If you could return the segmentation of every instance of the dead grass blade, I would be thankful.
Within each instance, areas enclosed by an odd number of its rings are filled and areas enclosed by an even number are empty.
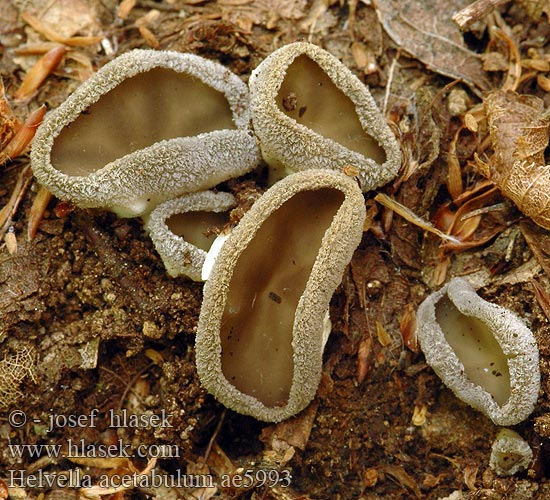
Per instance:
[[[20,172],[15,186],[7,203],[0,211],[0,240],[2,240],[12,223],[13,216],[16,211],[19,204],[20,203],[25,192],[32,179],[32,173],[29,166],[27,166]]]
[[[383,193],[378,193],[374,199],[385,207],[392,210],[409,222],[419,227],[424,230],[432,233],[444,240],[456,243],[461,243],[458,239],[453,236],[446,234],[438,229],[429,222],[417,215],[408,208]]]

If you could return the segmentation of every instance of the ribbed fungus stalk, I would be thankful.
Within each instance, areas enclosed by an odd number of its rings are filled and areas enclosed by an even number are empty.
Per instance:
[[[238,77],[219,64],[194,55],[167,51],[135,50],[120,56],[104,66],[80,87],[57,109],[47,114],[35,137],[31,156],[33,171],[39,182],[60,198],[70,200],[81,207],[100,207],[109,209],[121,216],[134,216],[146,213],[159,203],[186,193],[206,190],[230,178],[239,176],[255,167],[260,159],[259,149],[249,129],[250,121],[248,89]]]
[[[314,396],[320,379],[326,324],[325,320],[331,296],[341,280],[343,271],[360,240],[365,216],[364,199],[355,181],[340,173],[320,170],[309,170],[291,175],[278,182],[261,197],[245,215],[223,245],[205,287],[196,341],[196,357],[199,376],[206,389],[229,408],[265,421],[280,421],[302,410]]]
[[[254,130],[259,140],[264,159],[270,164],[273,181],[291,171],[301,170],[305,168],[324,168],[338,170],[350,165],[359,170],[358,178],[364,191],[369,191],[386,183],[395,177],[400,166],[401,156],[398,144],[365,85],[334,56],[313,44],[298,42],[281,47],[271,54],[254,70],[250,78],[251,106]]]
[[[229,193],[205,191],[186,195],[179,198],[162,203],[145,218],[145,226],[158,253],[163,261],[168,274],[173,277],[184,276],[196,281],[201,281],[201,272],[207,253],[215,239],[217,232],[222,229],[228,220],[228,211],[236,205],[235,197]]]
[[[448,387],[461,399],[488,416],[498,425],[513,425],[527,418],[536,404],[540,382],[539,358],[537,345],[532,333],[516,315],[503,307],[487,302],[477,295],[469,283],[460,278],[454,278],[440,290],[430,295],[420,306],[417,313],[417,336],[428,363]]]

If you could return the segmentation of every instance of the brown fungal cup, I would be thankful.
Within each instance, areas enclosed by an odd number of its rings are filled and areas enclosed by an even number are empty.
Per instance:
[[[396,176],[400,166],[401,156],[399,145],[367,88],[349,69],[330,53],[313,44],[302,42],[297,42],[282,47],[271,54],[253,71],[249,83],[253,124],[264,158],[272,168],[271,174],[274,179],[285,175],[286,171],[297,171],[307,168],[323,168],[339,170],[349,165],[358,169],[358,177],[363,191],[368,191],[385,184]]]
[[[35,137],[31,156],[33,171],[39,182],[60,198],[70,200],[82,208],[104,207],[122,216],[134,216],[149,212],[158,203],[191,192],[206,190],[229,178],[239,176],[255,167],[260,157],[258,148],[249,130],[250,121],[248,91],[245,84],[235,75],[219,64],[194,55],[168,51],[134,50],[118,57],[104,66],[80,87],[57,109],[47,114]]]
[[[227,222],[228,216],[227,211],[236,205],[236,201],[233,195],[223,192],[215,193],[211,191],[192,193],[179,198],[162,203],[152,211],[146,219],[145,226],[154,245],[164,264],[168,274],[173,277],[184,276],[196,281],[202,281],[201,272],[208,251],[214,240],[215,234],[211,229],[216,228],[221,229]]]
[[[361,238],[365,214],[364,200],[356,181],[340,173],[324,170],[308,170],[288,176],[274,185],[249,210],[222,246],[205,287],[196,341],[197,370],[203,386],[229,408],[265,421],[280,421],[302,410],[314,397],[320,379],[324,341],[325,319],[331,297],[342,278],[342,274]]]

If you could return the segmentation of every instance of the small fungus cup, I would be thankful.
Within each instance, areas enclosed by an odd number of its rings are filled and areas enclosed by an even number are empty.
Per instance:
[[[340,173],[326,170],[308,170],[286,176],[261,196],[233,230],[221,248],[205,286],[196,339],[196,364],[202,385],[222,403],[235,411],[264,421],[277,422],[292,416],[305,408],[314,397],[320,380],[329,302],[361,238],[365,216],[365,202],[356,181]]]
[[[417,313],[417,335],[427,362],[457,397],[488,416],[495,424],[505,426],[517,424],[527,418],[532,412],[537,401],[540,384],[539,353],[534,335],[517,316],[507,309],[483,300],[468,282],[460,278],[454,278],[440,290],[430,295],[420,306]]]
[[[400,167],[401,157],[399,145],[367,88],[347,67],[331,54],[315,45],[303,42],[297,42],[282,47],[271,54],[252,72],[249,83],[251,99],[251,107],[254,131],[259,139],[263,157],[271,167],[270,173],[274,181],[290,171],[298,171],[307,168],[321,168],[340,170],[348,165],[358,170],[358,178],[364,193],[385,184],[396,176]]]
[[[101,207],[109,209],[121,216],[137,216],[148,212],[160,202],[191,192],[206,190],[225,180],[247,173],[258,164],[261,154],[249,129],[250,121],[248,88],[239,78],[221,65],[195,55],[168,51],[134,50],[118,57],[104,66],[80,87],[58,108],[47,114],[34,139],[31,157],[33,171],[38,181],[59,198],[71,201],[83,208]]]
[[[510,476],[528,468],[533,458],[533,453],[528,443],[517,433],[510,429],[502,428],[498,433],[492,445],[489,466],[499,476]]]
[[[146,219],[145,227],[153,243],[165,266],[167,272],[171,277],[185,276],[196,281],[202,281],[201,272],[207,254],[218,232],[228,221],[228,211],[236,205],[236,198],[229,193],[206,191],[193,193],[162,203],[152,211]]]

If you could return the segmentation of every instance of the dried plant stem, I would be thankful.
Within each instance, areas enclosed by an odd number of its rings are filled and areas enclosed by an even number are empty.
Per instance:
[[[380,193],[375,196],[375,201],[392,210],[409,222],[423,229],[436,235],[445,240],[458,244],[460,241],[453,236],[446,234],[435,227],[429,222],[417,215],[408,208],[383,193]]]
[[[20,173],[18,177],[17,182],[8,202],[0,211],[0,239],[1,241],[11,225],[13,216],[26,190],[32,179],[32,173],[29,166],[26,166]]]
[[[465,30],[469,25],[491,13],[495,8],[509,1],[510,0],[477,0],[453,15],[452,19],[458,26],[461,30]]]

